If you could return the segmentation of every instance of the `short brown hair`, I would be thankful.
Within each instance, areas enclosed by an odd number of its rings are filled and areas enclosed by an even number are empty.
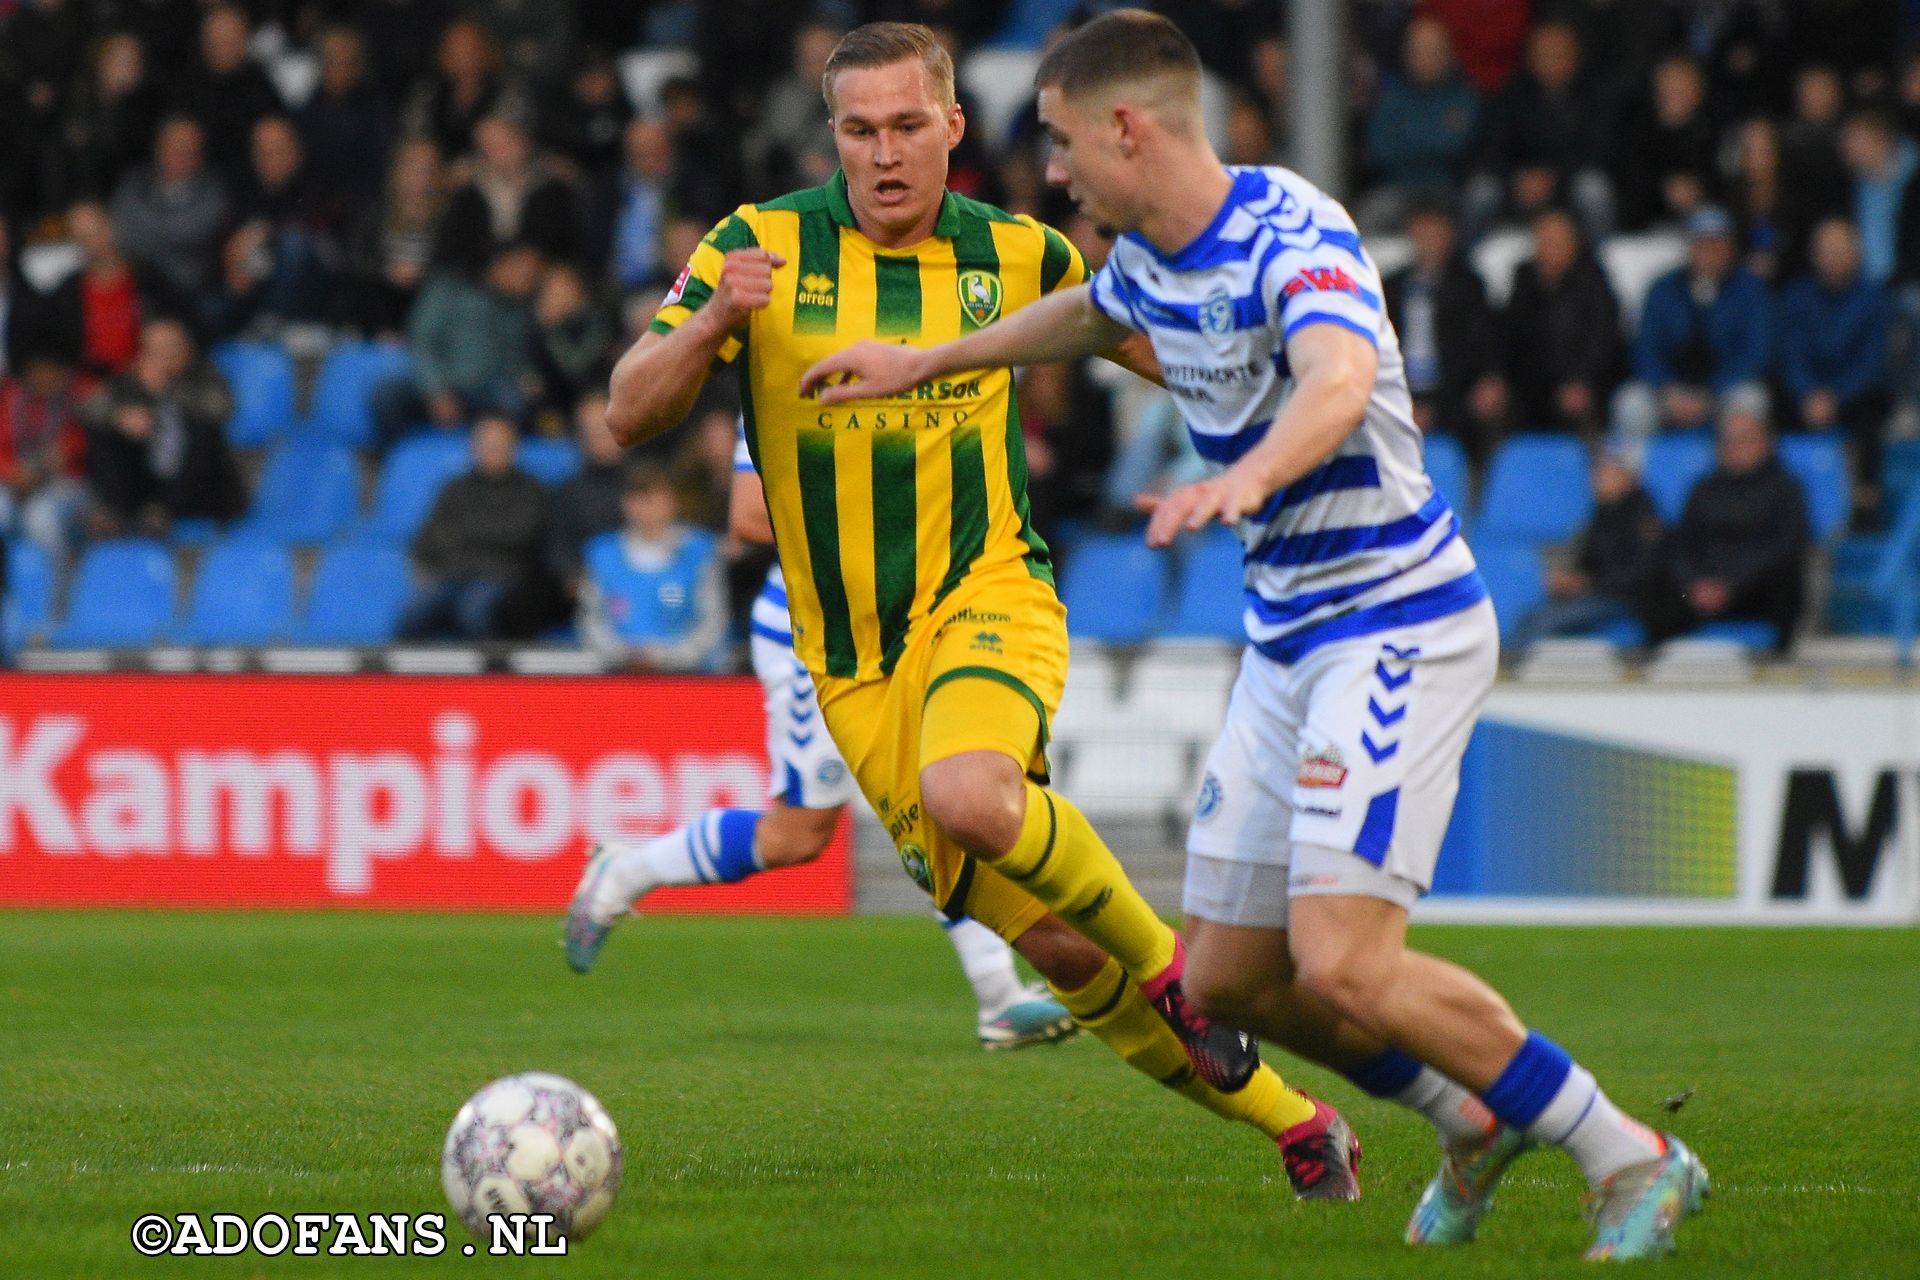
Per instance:
[[[842,38],[830,54],[822,79],[822,91],[830,112],[834,109],[833,87],[839,73],[851,69],[879,67],[917,58],[925,68],[936,99],[944,109],[955,103],[955,73],[952,59],[930,28],[919,23],[875,22],[857,27]]]
[[[1202,68],[1195,46],[1171,20],[1143,9],[1120,9],[1094,19],[1063,37],[1042,59],[1035,76],[1036,88],[1053,86],[1069,96],[1123,82],[1173,76],[1198,86]]]

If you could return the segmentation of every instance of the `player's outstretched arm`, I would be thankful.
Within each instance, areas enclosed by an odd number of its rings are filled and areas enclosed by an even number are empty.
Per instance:
[[[1272,494],[1321,465],[1361,422],[1375,382],[1378,350],[1365,338],[1338,325],[1321,323],[1302,326],[1285,345],[1295,381],[1292,395],[1266,435],[1248,454],[1214,477],[1178,488],[1162,498],[1144,494],[1137,503],[1151,514],[1146,536],[1149,547],[1168,546],[1181,531],[1197,531],[1213,519],[1230,526],[1259,509]]]
[[[771,298],[773,269],[785,265],[785,259],[764,249],[748,248],[727,254],[711,298],[669,334],[645,333],[618,361],[611,377],[607,422],[612,435],[624,446],[634,445],[670,429],[685,419],[728,338],[747,323],[753,311],[766,306]]]
[[[963,338],[924,349],[863,340],[815,364],[803,374],[800,391],[808,395],[818,389],[821,402],[828,405],[897,395],[931,378],[958,371],[1070,360],[1115,348],[1130,332],[1096,310],[1086,284],[1055,292]]]

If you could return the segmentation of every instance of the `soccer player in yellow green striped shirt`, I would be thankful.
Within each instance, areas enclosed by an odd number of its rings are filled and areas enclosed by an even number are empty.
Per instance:
[[[705,238],[650,327],[614,370],[608,424],[629,445],[679,423],[713,369],[733,365],[742,387],[748,445],[763,484],[789,597],[796,654],[814,676],[826,725],[891,836],[906,869],[950,917],[971,916],[1001,934],[1042,973],[1070,1012],[1132,1065],[1223,1116],[1255,1125],[1280,1143],[1300,1196],[1357,1195],[1356,1184],[1315,1175],[1327,1131],[1313,1101],[1284,1085],[1245,1036],[1192,1015],[1181,996],[1182,941],[1153,913],[1077,808],[1045,787],[1047,726],[1061,695],[1067,662],[1065,615],[1053,588],[1050,552],[1029,521],[1024,450],[1010,369],[968,371],[888,398],[827,407],[798,391],[803,371],[828,354],[867,337],[928,346],[953,339],[1087,277],[1083,258],[1059,232],[945,190],[948,154],[963,132],[950,60],[925,27],[881,22],[856,29],[833,51],[823,85],[842,168],[827,185],[736,210]]]

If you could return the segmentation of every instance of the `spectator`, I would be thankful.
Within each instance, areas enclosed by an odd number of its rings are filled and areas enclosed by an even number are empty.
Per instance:
[[[28,356],[15,376],[0,377],[0,536],[23,535],[40,545],[57,564],[64,563],[77,541],[86,504],[86,438],[80,408],[93,392],[93,383],[56,357],[42,353]]]
[[[1688,222],[1688,263],[1655,281],[1647,296],[1633,353],[1633,381],[1620,389],[1613,405],[1615,428],[1637,443],[1660,427],[1695,428],[1714,419],[1717,400],[1738,387],[1762,385],[1772,356],[1772,305],[1765,285],[1735,261],[1734,226],[1725,211],[1711,206],[1698,210]]]
[[[1831,193],[1821,194],[1790,182],[1781,153],[1779,131],[1767,117],[1755,117],[1738,126],[1734,134],[1734,166],[1728,193],[1745,251],[1744,263],[1753,274],[1766,281],[1785,281],[1805,269],[1807,232],[1819,209],[1844,207],[1844,200],[1836,204]]]
[[[394,151],[380,202],[364,209],[352,232],[348,251],[349,291],[347,307],[349,322],[370,335],[396,334],[404,329],[430,264],[446,199],[443,165],[436,145],[430,139],[416,139],[401,143]]]
[[[1382,85],[1366,126],[1367,161],[1388,203],[1370,202],[1370,219],[1384,223],[1394,222],[1393,214],[1412,192],[1453,192],[1463,178],[1479,117],[1479,100],[1472,85],[1454,62],[1451,41],[1443,24],[1433,18],[1416,16],[1407,26],[1401,70],[1389,74]]]
[[[128,372],[110,381],[84,408],[88,428],[87,471],[94,501],[88,519],[92,535],[106,538],[138,532],[165,537],[172,523],[181,519],[226,520],[240,513],[243,503],[238,471],[224,435],[231,409],[231,395],[223,379],[197,357],[187,328],[178,320],[162,317],[143,324],[137,357]]]
[[[674,152],[671,136],[663,120],[640,118],[629,123],[623,136],[625,164],[602,202],[610,252],[610,271],[614,284],[622,290],[633,290],[673,272],[681,265],[663,256],[664,232],[674,204]]]
[[[96,203],[80,202],[67,211],[67,230],[80,252],[80,267],[45,295],[33,297],[19,318],[26,331],[19,334],[19,347],[52,355],[63,364],[79,364],[85,372],[99,377],[124,372],[136,355],[142,318],[148,308],[133,273],[114,242],[114,227],[106,210]]]
[[[1719,197],[1717,170],[1719,134],[1707,111],[1707,84],[1700,66],[1685,55],[1673,55],[1661,60],[1652,74],[1650,99],[1639,106],[1630,120],[1618,151],[1616,185],[1622,226],[1636,231],[1659,223],[1683,221],[1697,209]]]
[[[470,441],[474,468],[443,486],[428,517],[411,544],[414,564],[421,581],[399,620],[398,635],[405,640],[451,639],[477,641],[501,637],[500,617],[515,592],[527,589],[538,577],[548,515],[548,494],[542,484],[515,464],[519,432],[510,418],[491,413],[476,420]]]
[[[676,516],[684,522],[723,532],[728,528],[728,509],[733,476],[733,463],[740,411],[736,398],[724,388],[701,395],[690,415],[686,436],[675,451],[668,469],[676,500]]]
[[[1523,650],[1539,639],[1554,636],[1592,634],[1617,623],[1637,620],[1642,605],[1655,582],[1664,532],[1661,520],[1640,481],[1637,452],[1621,441],[1597,451],[1590,473],[1595,509],[1578,538],[1572,566],[1553,566],[1546,575],[1548,601],[1523,620],[1514,648]]]
[[[1424,430],[1438,430],[1459,436],[1473,455],[1484,459],[1498,435],[1506,409],[1506,386],[1499,367],[1495,319],[1478,275],[1457,248],[1453,218],[1442,203],[1424,203],[1414,210],[1407,223],[1414,254],[1413,262],[1384,280],[1386,307],[1400,341],[1417,421]]]
[[[1606,175],[1608,106],[1598,85],[1582,74],[1580,45],[1572,27],[1551,21],[1535,28],[1527,38],[1525,70],[1486,108],[1487,127],[1476,174],[1468,185],[1464,220],[1469,241],[1477,240],[1504,212],[1524,218],[1553,202],[1572,205],[1590,242],[1599,243],[1611,233],[1614,223],[1614,195]]]
[[[1851,211],[1851,182],[1841,148],[1842,120],[1846,105],[1845,91],[1840,76],[1832,67],[1817,64],[1803,68],[1794,79],[1794,114],[1780,128],[1780,164],[1783,184],[1809,206],[1809,215],[1800,228],[1802,236],[1819,217],[1831,213],[1845,214]],[[1789,274],[1798,272],[1799,262],[1788,268]]]
[[[321,216],[334,227],[344,227],[353,210],[377,199],[393,139],[395,111],[367,76],[365,43],[356,28],[344,25],[327,28],[319,37],[319,81],[312,97],[302,106],[296,118],[313,197],[324,205]]]
[[[564,263],[548,268],[538,292],[534,308],[535,326],[527,398],[533,415],[549,415],[563,422],[589,386],[604,385],[610,372],[607,356],[615,334],[607,316],[590,296],[578,272]]]
[[[601,50],[590,51],[568,78],[566,94],[556,95],[541,114],[542,139],[547,147],[567,160],[578,172],[590,175],[614,170],[621,160],[623,133],[632,114],[613,63]]]
[[[252,325],[271,331],[288,323],[321,321],[329,315],[334,299],[333,273],[340,254],[334,231],[321,216],[326,203],[316,198],[307,179],[299,137],[291,122],[283,116],[266,116],[255,123],[250,181],[236,208],[236,227],[223,249],[225,296],[212,304],[214,331],[228,336]]]
[[[155,137],[153,165],[130,173],[120,184],[112,205],[112,217],[120,246],[137,268],[150,269],[173,290],[193,298],[213,279],[216,251],[228,208],[226,191],[220,179],[205,169],[201,126],[185,116],[165,120]]]
[[[1870,281],[1883,285],[1893,278],[1900,254],[1903,230],[1920,229],[1920,200],[1907,199],[1909,186],[1920,163],[1920,144],[1899,134],[1893,118],[1883,110],[1875,108],[1856,111],[1846,122],[1842,132],[1842,152],[1853,177],[1853,217],[1861,240],[1863,272]]]
[[[435,254],[436,265],[475,275],[505,245],[517,243],[531,245],[551,261],[571,261],[578,248],[579,215],[572,190],[539,162],[525,128],[506,116],[494,115],[481,120],[474,128],[475,155],[470,181],[453,193],[443,219]]]
[[[200,62],[181,83],[175,96],[174,109],[199,121],[204,132],[207,164],[232,189],[244,185],[248,171],[253,127],[263,116],[283,114],[285,107],[271,81],[253,60],[249,48],[251,25],[245,12],[235,5],[220,4],[207,10],[200,24]]]
[[[756,186],[771,191],[784,191],[811,184],[801,175],[800,159],[812,151],[832,151],[833,143],[821,87],[828,57],[844,32],[837,26],[820,18],[803,22],[793,36],[791,69],[768,90],[760,106],[757,124],[743,142],[746,164]]]
[[[1697,483],[1671,536],[1650,602],[1647,620],[1651,638],[1656,644],[1715,620],[1759,620],[1774,626],[1778,652],[1788,648],[1801,610],[1802,582],[1809,539],[1806,503],[1799,483],[1774,455],[1764,392],[1749,388],[1728,397],[1716,435],[1716,469]]]
[[[94,51],[88,75],[63,119],[63,135],[70,190],[92,200],[110,198],[125,176],[152,154],[155,131],[164,114],[164,97],[147,72],[147,58],[139,39],[127,30],[105,34]]]
[[[691,671],[709,665],[726,633],[726,602],[723,575],[713,535],[679,522],[673,485],[659,465],[642,461],[632,466],[622,498],[623,526],[619,531],[602,534],[586,543],[578,629],[588,647],[632,671]]]
[[[1815,431],[1844,430],[1852,440],[1858,493],[1870,509],[1879,474],[1880,442],[1889,405],[1885,379],[1891,320],[1884,289],[1862,277],[1858,239],[1851,224],[1842,218],[1828,218],[1815,228],[1812,243],[1813,272],[1789,284],[1780,297],[1779,377],[1800,427]]]
[[[607,392],[597,387],[582,394],[574,410],[575,437],[582,455],[582,468],[555,490],[546,546],[546,564],[549,575],[557,583],[570,603],[577,603],[585,545],[595,536],[618,529],[623,522],[622,501],[626,472],[623,451],[606,424]]]
[[[742,195],[741,165],[736,131],[718,120],[694,79],[673,76],[662,86],[661,99],[666,122],[674,143],[678,212],[711,226],[740,203]]]
[[[441,35],[434,71],[415,84],[402,116],[402,135],[410,137],[430,137],[445,157],[464,157],[473,146],[475,129],[481,120],[496,114],[523,120],[530,115],[523,94],[502,74],[500,50],[490,34],[476,22],[461,20],[448,24]]]
[[[1463,70],[1481,94],[1491,94],[1504,88],[1513,77],[1528,39],[1529,0],[1422,0],[1418,12],[1432,17],[1446,28]]]
[[[1504,352],[1515,418],[1528,429],[1551,427],[1592,439],[1601,429],[1606,402],[1619,378],[1624,355],[1618,304],[1604,269],[1581,240],[1577,223],[1566,210],[1548,209],[1533,220],[1533,258],[1519,266],[1504,318]]]
[[[436,271],[427,282],[409,320],[408,337],[414,359],[414,371],[379,385],[373,397],[378,449],[381,453],[422,419],[442,429],[457,427],[469,414],[486,413],[516,419],[525,407],[521,388],[528,366],[533,322],[531,300],[542,266],[538,252],[527,246],[511,246],[495,255],[481,284],[451,272]]]

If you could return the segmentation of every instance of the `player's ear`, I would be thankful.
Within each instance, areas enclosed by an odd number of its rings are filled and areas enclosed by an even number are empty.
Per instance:
[[[950,151],[958,145],[964,136],[966,125],[964,113],[957,101],[947,109],[946,120],[948,137],[947,148]]]
[[[1125,102],[1116,102],[1110,107],[1109,126],[1116,148],[1123,157],[1131,158],[1140,147],[1142,116],[1136,108]]]

